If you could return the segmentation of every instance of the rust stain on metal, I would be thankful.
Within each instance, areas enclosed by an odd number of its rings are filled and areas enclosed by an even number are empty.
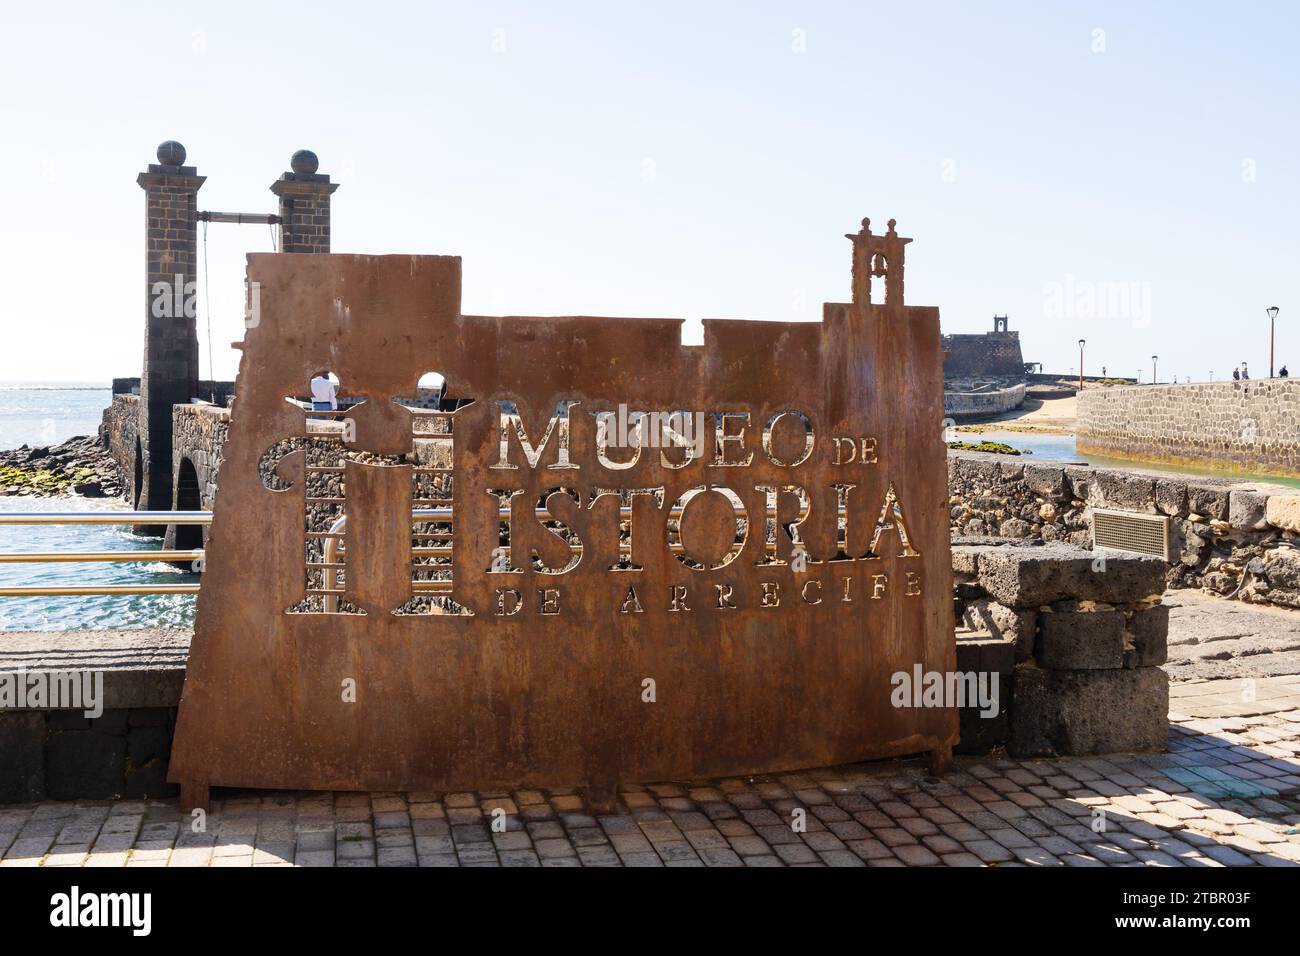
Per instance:
[[[606,795],[616,783],[777,771],[925,751],[944,762],[958,734],[955,709],[893,707],[893,674],[955,669],[938,309],[903,305],[904,244],[893,228],[873,236],[866,221],[853,240],[853,301],[826,305],[819,324],[705,320],[703,347],[680,345],[681,320],[580,317],[481,317],[460,314],[460,258],[431,256],[251,255],[247,274],[260,291],[260,319],[246,335],[170,771],[188,805],[204,803],[209,785],[314,789],[470,789],[583,785]],[[289,401],[324,367],[365,402],[324,423]],[[445,375],[447,395],[470,403],[436,415],[410,406],[422,374]],[[884,285],[884,303],[871,304],[872,280]]]

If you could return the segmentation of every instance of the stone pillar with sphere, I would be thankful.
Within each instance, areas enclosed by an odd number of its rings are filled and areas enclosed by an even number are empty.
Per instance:
[[[136,180],[146,194],[146,329],[140,390],[139,447],[136,471],[140,474],[141,487],[132,489],[141,510],[169,511],[172,501],[172,405],[187,403],[197,394],[199,378],[199,348],[196,327],[197,193],[206,178],[198,175],[194,166],[185,166],[186,149],[177,141],[166,141],[157,148],[157,164],[149,164]]]
[[[339,185],[332,184],[328,175],[318,173],[319,161],[314,152],[304,149],[294,153],[291,159],[291,171],[285,172],[269,188],[279,199],[280,234],[279,251],[287,253],[330,253],[330,197]]]

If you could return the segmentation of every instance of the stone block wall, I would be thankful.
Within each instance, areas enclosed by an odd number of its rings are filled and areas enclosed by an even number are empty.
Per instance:
[[[1006,412],[1021,406],[1025,398],[1025,385],[1019,384],[1008,388],[992,389],[981,392],[944,391],[944,416],[959,421]]]
[[[174,796],[178,789],[166,780],[177,707],[107,708],[99,718],[87,719],[81,712],[58,710],[0,710],[0,803],[39,801],[128,798],[149,799]]]
[[[114,461],[122,480],[123,493],[126,500],[133,505],[137,502],[140,490],[136,471],[140,416],[140,400],[138,395],[114,393],[109,406],[104,411],[99,429],[100,440]]]
[[[13,632],[3,634],[6,652],[0,663],[0,676],[9,685],[29,686],[38,672],[46,672],[47,686],[80,687],[84,693],[59,698],[57,707],[0,707],[0,803],[57,800],[164,797],[177,792],[166,781],[174,722],[183,685],[191,632],[165,628],[141,629],[100,628],[78,631]],[[53,704],[57,696],[51,688],[43,699]],[[87,718],[87,709],[100,715]]]
[[[200,405],[185,405],[175,407],[173,414],[173,443],[176,461],[172,487],[179,490],[181,469],[188,460],[197,474],[200,495],[199,510],[211,510],[215,500],[218,473],[224,457],[224,445],[228,434],[230,411],[227,407]],[[173,507],[181,507],[174,492]]]
[[[1079,398],[1076,442],[1080,451],[1118,457],[1203,465],[1208,462],[1236,470],[1300,476],[1300,379],[1275,379],[1176,385],[1117,387],[1085,390]]]
[[[944,378],[980,376],[1022,376],[1025,371],[1018,331],[995,331],[979,334],[955,334],[942,336],[942,349],[949,353],[944,362]]]
[[[1068,545],[953,545],[958,639],[958,671],[977,669],[999,673],[1000,707],[996,717],[981,716],[973,707],[962,708],[960,752],[984,753],[1002,743],[1013,756],[1077,755],[1164,749],[1167,734],[1168,678],[1160,668],[1167,656],[1168,608],[1160,603],[1165,573],[1165,562],[1144,556],[1111,556],[1101,565],[1093,553]]]
[[[1091,546],[1091,510],[1098,507],[1165,515],[1171,519],[1171,553],[1165,569],[1167,586],[1200,588],[1252,602],[1300,608],[1300,497],[1252,490],[1225,479],[1151,475],[1051,462],[1029,462],[1014,456],[951,452],[949,456],[950,521],[953,537],[986,536],[1031,541],[1071,543],[1086,548]]]

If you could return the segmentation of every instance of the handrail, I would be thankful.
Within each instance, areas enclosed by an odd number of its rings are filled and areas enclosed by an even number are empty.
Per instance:
[[[93,525],[211,525],[212,511],[148,511],[106,512],[30,512],[0,513],[0,525],[86,524]]]
[[[97,596],[120,595],[169,594],[198,594],[200,589],[199,584],[179,584],[177,585],[117,585],[53,587],[31,586],[0,587],[0,597],[61,596]]]
[[[102,525],[211,525],[213,518],[212,511],[137,511],[131,512],[30,512],[0,513],[0,525],[56,525],[77,524]],[[448,505],[439,507],[412,509],[412,523],[437,523],[437,519],[452,519],[454,509]],[[534,508],[534,515],[542,521],[556,520],[546,507]],[[633,512],[630,506],[621,506],[619,510],[620,517],[630,517]],[[670,508],[669,517],[679,517],[684,508]],[[500,515],[507,516],[512,512],[508,506],[497,509]],[[775,509],[766,508],[767,517],[775,516]]]
[[[211,525],[211,511],[107,511],[103,512],[28,512],[0,513],[0,525]],[[43,552],[0,552],[0,564],[97,562],[104,563],[202,562],[206,554],[203,549],[170,549],[141,551]],[[96,596],[163,594],[189,595],[199,593],[199,584],[123,584],[117,585],[42,586],[0,586],[0,597]]]
[[[213,519],[212,511],[134,511],[130,512],[26,512],[0,513],[0,525],[173,525],[210,526]],[[187,562],[204,561],[205,549],[134,551],[0,553],[0,564],[101,562],[106,563]],[[0,586],[0,597],[141,595],[146,594],[199,594],[199,584],[157,584],[152,585],[22,586]],[[325,588],[307,591],[325,596],[327,609],[336,609],[341,590],[336,588],[340,540],[343,536],[347,518],[345,514],[338,517],[327,532],[308,532],[325,539],[323,570]],[[412,524],[445,523],[453,518],[452,506],[412,509]],[[413,581],[414,593],[451,593],[451,582],[446,580]],[[416,556],[451,557],[452,546],[422,547],[412,549]],[[535,516],[542,521],[555,520],[546,507],[534,509]],[[622,505],[619,509],[620,519],[632,517],[633,508]],[[668,517],[680,519],[683,508],[670,508]],[[508,505],[497,510],[500,515],[509,517],[511,509]],[[630,553],[630,546],[620,542],[619,553]],[[572,553],[582,554],[581,545],[571,545]],[[767,508],[766,517],[776,517],[775,509]]]
[[[111,562],[124,563],[202,561],[205,555],[204,549],[187,550],[125,551],[0,553],[0,563],[56,563]]]

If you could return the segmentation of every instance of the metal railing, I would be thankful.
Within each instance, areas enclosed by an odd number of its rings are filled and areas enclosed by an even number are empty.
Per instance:
[[[0,525],[41,525],[46,524],[61,525],[76,524],[109,525],[209,525],[212,520],[212,511],[136,511],[124,512],[104,511],[100,512],[60,512],[0,513]]]
[[[212,512],[198,511],[169,512],[144,511],[140,512],[66,512],[0,513],[0,525],[210,525]],[[129,563],[201,561],[205,552],[201,549],[184,550],[0,553],[0,564],[93,562],[106,563]],[[152,594],[198,594],[199,584],[147,584],[141,585],[22,586],[0,586],[0,597],[145,595]]]
[[[96,525],[143,526],[175,525],[206,526],[212,523],[211,511],[137,511],[129,512],[60,512],[0,513],[0,525]],[[51,563],[159,563],[202,562],[205,558],[205,549],[168,549],[147,551],[32,552],[0,552],[0,564]],[[42,586],[0,586],[0,597],[145,595],[154,594],[199,594],[200,584],[136,584],[126,585]],[[324,561],[305,565],[325,570],[325,588],[308,592],[325,595],[329,603],[336,605],[343,592],[335,587],[337,571],[344,568],[341,541],[346,535],[346,515],[339,516],[327,531],[305,531],[305,536],[325,540]],[[412,524],[449,523],[454,515],[451,506],[413,509]],[[451,580],[417,580],[413,582],[415,594],[451,594]],[[412,548],[413,557],[451,558],[452,543]],[[537,508],[534,515],[542,522],[556,520],[546,508]],[[632,519],[632,507],[620,506],[619,521]],[[680,521],[684,508],[671,508],[667,518]],[[619,555],[631,553],[630,541],[619,540]],[[570,544],[571,554],[582,555],[583,547],[579,544]],[[679,542],[670,545],[670,550],[679,554],[685,550]],[[510,517],[509,506],[498,509],[501,517]],[[767,508],[765,517],[776,519],[776,509]],[[419,535],[445,541],[450,535]]]

